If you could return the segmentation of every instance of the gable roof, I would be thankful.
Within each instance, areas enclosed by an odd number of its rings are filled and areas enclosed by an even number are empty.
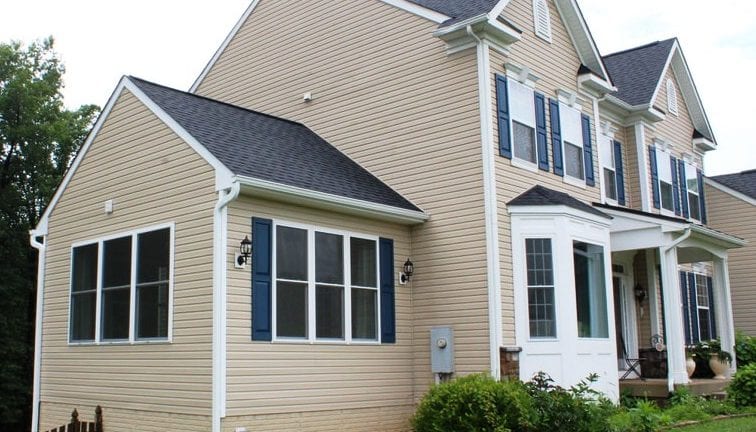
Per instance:
[[[596,209],[592,206],[581,201],[571,196],[566,193],[555,191],[540,185],[536,185],[507,203],[508,206],[555,206],[560,205],[568,207],[598,216],[611,219],[610,216]]]
[[[726,187],[742,194],[756,201],[756,168],[738,173],[729,174],[709,177],[712,180]]]
[[[658,41],[649,44],[604,56],[604,63],[613,82],[618,90],[614,95],[631,106],[643,105],[651,103],[657,87],[664,74],[671,51],[676,39],[669,39],[664,41]]]
[[[481,15],[486,15],[496,7],[500,0],[409,0],[409,1],[425,8],[439,12],[451,18],[444,22],[440,26],[447,26],[471,18]]]
[[[199,142],[235,175],[242,176],[414,211],[421,211],[416,206],[301,123],[280,118],[156,84],[137,78],[129,78],[152,100]]]

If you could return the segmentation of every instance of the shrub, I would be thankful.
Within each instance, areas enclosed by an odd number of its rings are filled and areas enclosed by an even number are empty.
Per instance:
[[[756,363],[756,338],[749,336],[739,330],[736,334],[735,350],[738,367],[743,367]]]
[[[499,382],[489,377],[478,375],[471,375],[440,385],[434,386],[422,400],[412,420],[413,429],[418,432],[438,432],[455,431],[459,432],[476,431],[486,432],[525,431],[531,430],[530,425],[533,416],[532,402],[522,383],[515,381]]]
[[[756,406],[756,363],[738,369],[731,382],[728,388],[728,396],[734,404],[741,407]]]

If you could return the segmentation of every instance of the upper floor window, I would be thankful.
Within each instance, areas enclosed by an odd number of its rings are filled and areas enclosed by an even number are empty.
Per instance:
[[[673,173],[671,167],[670,153],[657,149],[656,154],[661,208],[666,211],[675,212],[673,181]]]
[[[536,119],[534,93],[533,89],[512,79],[508,80],[509,93],[510,117],[512,134],[513,152],[514,158],[527,162],[535,168],[538,158],[536,142]]]
[[[172,254],[172,226],[140,231],[74,246],[72,252],[70,326],[70,342],[130,341],[169,338]]]
[[[674,82],[671,78],[666,80],[667,100],[668,111],[676,115],[678,114],[678,102],[676,88]]]
[[[697,173],[697,169],[692,165],[688,163],[684,163],[684,178],[680,181],[684,181],[687,189],[687,199],[690,219],[701,220],[701,205],[698,176]]]
[[[333,232],[307,227],[276,225],[274,246],[275,254],[274,268],[275,280],[273,291],[274,307],[275,339],[285,339],[350,341],[355,340],[378,341],[379,297],[377,239],[347,233]]]
[[[614,202],[618,202],[618,180],[617,169],[615,160],[616,158],[614,141],[610,137],[602,135],[599,141],[602,169],[602,177],[604,185],[604,193],[607,200]]]
[[[565,175],[581,182],[585,181],[585,173],[583,140],[582,121],[580,111],[565,104],[560,102],[559,107],[562,135]]]
[[[550,12],[547,0],[533,0],[533,6],[534,22],[535,34],[539,37],[549,42],[552,40],[552,33],[550,21]]]

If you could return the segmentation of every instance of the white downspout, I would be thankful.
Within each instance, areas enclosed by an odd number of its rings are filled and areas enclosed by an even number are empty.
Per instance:
[[[46,259],[46,235],[35,230],[30,231],[30,243],[38,252],[38,266],[37,285],[36,308],[35,331],[34,360],[33,391],[33,404],[32,409],[31,432],[39,432],[40,399],[41,381],[41,365],[42,335],[44,296],[44,286]],[[41,243],[36,238],[41,236],[44,239]]]
[[[681,302],[679,289],[673,289],[677,276],[676,268],[670,269],[670,263],[667,258],[667,254],[681,243],[690,237],[691,233],[691,228],[686,228],[683,234],[669,244],[660,248],[660,263],[663,285],[667,287],[664,291],[663,305],[667,319],[665,331],[667,342],[667,346],[673,348],[673,350],[667,349],[668,359],[668,391],[674,392],[676,365],[684,365],[684,350],[679,349],[684,346],[684,333],[681,328],[680,306]],[[687,380],[687,373],[684,380]],[[684,366],[682,370],[684,373]]]
[[[485,220],[487,271],[489,326],[489,346],[490,372],[492,377],[499,380],[500,374],[500,347],[502,342],[501,283],[498,238],[498,225],[495,165],[493,150],[493,133],[491,101],[490,54],[488,42],[481,40],[473,31],[471,26],[467,24],[466,33],[477,41],[477,62],[482,151]]]
[[[219,191],[219,197],[214,209],[213,264],[213,306],[212,357],[212,432],[221,432],[221,419],[225,417],[226,385],[226,273],[227,261],[226,257],[227,241],[227,205],[238,197],[240,190],[240,185],[238,181],[234,181],[228,190]]]

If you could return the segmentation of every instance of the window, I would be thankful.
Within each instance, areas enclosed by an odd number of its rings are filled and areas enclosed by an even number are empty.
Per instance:
[[[275,285],[274,289],[275,337],[280,340],[377,341],[379,325],[377,239],[343,233],[327,232],[319,229],[278,225],[275,228]]]
[[[601,164],[603,168],[602,170],[605,198],[616,202],[618,199],[618,191],[617,172],[616,168],[614,142],[609,136],[602,136],[600,140]]]
[[[533,89],[514,80],[508,79],[509,93],[509,98],[513,147],[513,157],[527,162],[535,167],[538,159],[536,141],[536,123],[534,93]]]
[[[585,174],[583,148],[583,142],[582,123],[580,111],[565,104],[560,102],[559,110],[562,133],[565,173],[567,176],[582,182],[585,180]]]
[[[528,306],[530,333],[531,338],[556,338],[556,332],[554,285],[554,278],[551,243],[551,239],[526,239],[526,258],[527,272]]]
[[[608,338],[607,302],[604,263],[604,254],[603,247],[596,245],[578,241],[573,241],[573,252],[575,287],[575,295],[577,308],[578,336],[582,338]]]
[[[705,341],[713,339],[714,337],[711,330],[711,315],[710,294],[706,276],[702,274],[695,274],[696,294],[697,308],[696,313],[698,314],[699,336],[701,341]]]
[[[676,88],[673,80],[671,78],[666,81],[668,111],[676,115],[678,114],[678,101],[677,97]]]
[[[673,212],[675,211],[674,202],[674,196],[672,175],[673,175],[671,168],[670,154],[664,151],[657,149],[657,165],[659,181],[659,185],[661,208],[668,211]]]
[[[693,165],[685,163],[685,172],[684,174],[685,178],[680,180],[685,182],[687,190],[687,194],[690,219],[701,220],[701,212],[700,195],[697,171]]]
[[[149,231],[141,231],[125,235],[117,236],[72,247],[72,268],[70,322],[70,342],[102,342],[165,339],[169,338],[169,306],[170,302],[172,230],[169,226]]]
[[[533,0],[534,22],[535,34],[539,37],[551,43],[551,36],[550,13],[547,0]]]

